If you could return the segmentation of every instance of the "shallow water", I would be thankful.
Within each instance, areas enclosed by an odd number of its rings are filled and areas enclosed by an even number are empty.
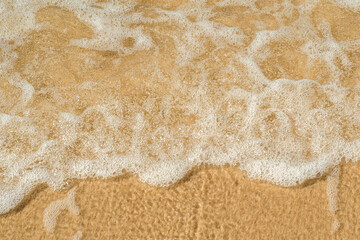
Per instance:
[[[46,183],[56,190],[75,178],[119,176],[125,170],[137,174],[142,181],[163,186],[175,182],[194,166],[201,164],[236,165],[253,177],[286,186],[294,185],[327,172],[343,161],[358,161],[360,153],[360,90],[358,80],[360,76],[360,1],[250,1],[230,0],[226,1],[90,1],[83,2],[63,1],[0,1],[0,152],[0,214],[15,207],[34,186],[40,183]]]

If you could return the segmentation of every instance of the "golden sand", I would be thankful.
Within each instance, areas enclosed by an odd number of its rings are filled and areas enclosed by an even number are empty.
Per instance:
[[[251,179],[237,167],[203,165],[192,169],[185,177],[168,187],[156,187],[140,181],[138,177],[128,173],[115,178],[99,179],[73,180],[66,189],[54,191],[45,184],[39,185],[14,209],[0,216],[0,239],[243,239],[357,239],[360,234],[360,204],[357,198],[360,193],[360,172],[359,163],[346,163],[340,163],[337,210],[331,211],[327,189],[327,174],[294,187],[282,187],[267,182]],[[15,49],[18,55],[12,70],[28,81],[38,93],[29,104],[39,127],[47,130],[48,137],[58,138],[62,130],[53,120],[58,112],[72,112],[80,116],[86,108],[104,102],[104,95],[109,94],[116,98],[120,96],[135,105],[143,104],[149,95],[163,97],[171,87],[169,82],[156,79],[156,86],[149,80],[153,73],[142,71],[142,60],[146,58],[150,65],[155,62],[165,78],[171,76],[175,64],[173,43],[166,36],[166,31],[172,31],[171,26],[162,26],[151,33],[155,41],[161,42],[157,55],[145,50],[124,56],[119,63],[119,52],[88,49],[69,44],[71,40],[92,37],[94,33],[90,25],[80,21],[73,12],[52,6],[41,9],[36,15],[36,22],[47,24],[45,29],[34,31],[27,36],[24,44]],[[309,65],[307,56],[297,49],[304,42],[281,40],[270,44],[270,57],[258,63],[265,76],[270,80],[288,78],[293,80],[312,79],[321,84],[328,84],[333,75],[326,62],[318,60]],[[332,36],[336,41],[352,41],[360,38],[360,14],[346,10],[330,2],[320,1],[310,17],[315,27],[321,25],[324,20],[330,24]],[[249,44],[255,37],[254,22],[261,22],[267,30],[277,29],[280,25],[271,14],[253,15],[246,12],[244,7],[229,7],[213,21],[239,27],[248,37],[244,44]],[[52,202],[65,198],[68,191],[77,186],[75,201],[80,210],[79,216],[65,209],[57,218],[54,232],[48,232],[43,223],[44,213]],[[340,59],[335,65],[345,73],[339,79],[340,86],[352,88],[360,81],[360,49],[355,47],[347,52],[353,67],[343,70]],[[22,115],[21,106],[13,105],[22,93],[0,74],[0,88],[5,89],[6,93],[0,106],[1,112]],[[31,140],[40,137],[35,134],[31,136],[8,136],[6,146],[10,149],[18,143],[17,153],[25,154],[39,148],[39,142]],[[71,145],[64,154],[64,159],[78,157],[96,159],[96,154],[82,142],[85,138]],[[205,61],[205,67],[211,70],[211,76],[216,76],[228,62],[227,55],[234,52],[235,47],[220,50],[211,57],[218,57],[219,62]],[[179,109],[173,108],[170,126],[192,126],[197,120],[197,116],[185,113]],[[147,6],[157,6],[172,10],[187,1],[137,1],[147,15],[155,14]],[[179,73],[189,86],[201,83],[196,67],[185,66]],[[96,116],[90,114],[80,129],[92,133],[97,127]],[[99,82],[101,87],[79,92],[72,86],[78,86],[89,81]],[[252,89],[254,84],[245,77],[235,82],[226,82],[225,85],[238,85],[245,89]],[[296,11],[290,16],[283,16],[282,24],[289,25],[298,18]],[[119,139],[127,142],[133,133],[125,126]],[[344,133],[347,139],[355,139],[359,130],[355,127]],[[257,1],[256,6],[260,9],[279,1]],[[129,48],[134,47],[134,39],[126,38],[122,44]],[[340,227],[333,233],[334,217],[339,221]],[[197,56],[194,62],[203,60],[209,57],[205,54]],[[215,78],[212,83],[215,87],[223,84]],[[59,96],[68,99],[66,103],[57,102]],[[209,42],[204,46],[212,51],[215,47]],[[84,57],[92,59],[84,65]],[[304,1],[290,1],[297,5]],[[214,99],[223,97],[213,93]],[[149,120],[156,125],[157,118]],[[53,92],[40,91],[51,88]],[[126,147],[122,150],[120,144],[119,151],[127,151]],[[113,80],[108,83],[102,79]],[[153,152],[148,158],[155,157]],[[164,149],[167,153],[172,150]]]
[[[48,233],[43,224],[44,211],[51,202],[66,197],[66,191],[54,191],[44,186],[39,186],[18,208],[0,217],[1,233],[4,239],[70,239],[78,231],[82,231],[84,239],[356,239],[359,233],[360,205],[358,198],[360,191],[359,181],[360,177],[359,164],[346,164],[342,167],[342,175],[340,179],[338,209],[336,215],[341,225],[337,232],[332,234],[333,217],[328,208],[328,197],[326,191],[326,182],[324,178],[308,182],[302,186],[290,188],[279,187],[265,182],[249,179],[236,168],[228,167],[204,167],[195,169],[177,184],[167,188],[155,187],[142,183],[135,177],[129,175],[107,180],[87,180],[74,183],[77,187],[76,202],[80,209],[79,217],[68,211],[62,212],[58,218],[54,233]]]

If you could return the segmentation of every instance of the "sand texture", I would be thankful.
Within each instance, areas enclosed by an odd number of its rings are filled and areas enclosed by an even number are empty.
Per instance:
[[[48,233],[43,224],[44,211],[51,202],[66,197],[66,191],[55,192],[45,187],[39,187],[15,210],[1,217],[0,222],[2,239],[70,239],[78,231],[82,231],[84,239],[357,239],[360,229],[358,223],[360,219],[359,187],[360,173],[359,164],[342,165],[342,174],[339,186],[339,198],[337,216],[341,225],[338,231],[332,234],[333,217],[328,209],[328,197],[326,193],[326,179],[320,179],[295,188],[285,188],[247,178],[238,169],[229,167],[205,167],[194,170],[180,182],[168,188],[157,188],[141,182],[135,177],[127,176],[105,180],[89,180],[77,182],[76,202],[80,209],[79,217],[68,211],[62,212],[58,218],[54,233]]]
[[[33,0],[34,13],[24,11],[34,22],[29,28],[12,35],[4,32],[0,47],[0,211],[0,239],[268,239],[360,239],[360,185],[360,139],[360,5],[343,1],[304,1],[300,0],[248,1],[146,1],[136,0],[129,9],[112,11],[105,1],[93,1],[94,15],[90,17],[75,4],[61,1],[56,5],[42,6],[39,1]],[[7,24],[19,27],[20,15],[12,18],[12,12],[21,13],[21,4],[13,5],[4,0],[8,22],[0,22],[0,29]],[[108,15],[103,19],[97,17],[102,8]],[[177,10],[186,12],[185,17],[176,14]],[[189,11],[194,6],[201,10]]]

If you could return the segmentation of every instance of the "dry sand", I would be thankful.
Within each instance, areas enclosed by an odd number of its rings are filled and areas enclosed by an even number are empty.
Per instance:
[[[72,182],[69,187],[61,191],[54,191],[44,185],[38,186],[15,210],[0,216],[0,239],[71,239],[77,235],[81,239],[359,239],[360,233],[360,203],[357,198],[360,194],[360,163],[342,163],[338,194],[339,200],[336,216],[340,223],[340,228],[332,234],[333,214],[329,211],[326,176],[306,182],[300,186],[287,188],[256,180],[250,179],[236,167],[224,167],[204,166],[194,169],[181,180],[170,187],[155,187],[139,181],[137,177],[129,174],[109,179],[91,179]],[[71,13],[54,8],[39,11],[37,21],[47,21],[55,28],[31,34],[26,44],[18,49],[19,58],[15,65],[15,70],[26,75],[23,67],[28,59],[37,54],[41,57],[41,48],[47,48],[49,44],[62,53],[46,65],[42,65],[47,83],[57,84],[64,74],[69,73],[67,85],[79,79],[96,79],[113,74],[112,61],[117,55],[111,52],[95,52],[102,64],[99,68],[83,72],[75,78],[67,69],[77,68],[76,63],[81,56],[89,51],[76,47],[67,47],[70,38],[79,38],[92,35],[90,28],[77,20]],[[326,83],[329,73],[320,63],[307,69],[302,66],[302,55],[296,55],[295,46],[288,46],[289,54],[293,56],[292,62],[279,58],[271,59],[262,66],[265,75],[270,79],[281,77],[275,66],[281,65],[286,72],[286,76],[292,79],[313,78],[322,83]],[[360,35],[360,16],[353,13],[347,12],[331,4],[323,2],[313,16],[314,20],[325,18],[331,23],[335,40],[345,40],[358,39]],[[75,201],[80,210],[78,216],[66,210],[59,215],[54,233],[47,232],[43,223],[44,211],[52,202],[66,197],[67,191],[77,185]],[[345,86],[355,86],[360,73],[356,68],[348,77]],[[360,64],[358,50],[351,55],[354,64]],[[62,35],[56,29],[69,25],[67,33]],[[19,94],[15,89],[9,99]],[[41,108],[42,101],[32,103]],[[12,88],[2,81],[4,88]],[[164,69],[169,67],[164,60]],[[155,0],[150,4],[158,4]],[[129,61],[137,61],[129,57]],[[272,49],[279,49],[276,45]]]

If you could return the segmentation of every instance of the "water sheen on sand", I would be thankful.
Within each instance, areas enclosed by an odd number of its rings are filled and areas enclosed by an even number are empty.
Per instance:
[[[124,170],[137,174],[142,181],[163,186],[175,182],[194,166],[201,164],[236,165],[253,177],[286,186],[294,185],[327,172],[343,161],[358,161],[360,154],[360,38],[360,1],[281,0],[267,1],[236,0],[130,1],[47,1],[4,0],[0,5],[0,214],[13,209],[36,184],[46,183],[54,189],[60,188],[73,178],[110,177],[122,174]],[[329,13],[339,14],[342,19],[330,18]]]

